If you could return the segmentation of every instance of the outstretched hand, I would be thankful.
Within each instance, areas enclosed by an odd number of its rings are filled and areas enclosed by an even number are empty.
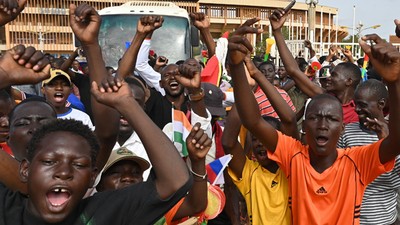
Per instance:
[[[74,33],[83,45],[87,45],[98,44],[98,39],[99,31],[101,23],[101,18],[95,9],[86,3],[82,3],[77,7],[73,4],[70,5],[70,25]]]
[[[260,20],[260,18],[254,18],[248,20],[233,33],[229,40],[228,46],[229,56],[230,63],[236,65],[243,62],[245,58],[249,53],[253,51],[253,47],[249,41],[245,36],[246,34],[255,33],[259,34],[259,33],[263,32],[263,30],[251,26]]]
[[[32,84],[40,82],[45,79],[49,78],[50,66],[49,61],[42,52],[36,50],[35,48],[31,47],[26,48],[22,45],[19,45],[7,51],[0,59],[0,77],[1,75],[0,89],[11,85],[26,84]]]
[[[163,23],[164,20],[162,16],[142,16],[138,22],[137,28],[137,32],[139,33],[146,34],[146,35],[161,27]]]
[[[0,26],[3,26],[8,23],[14,20],[22,11],[25,7],[27,0],[0,0]]]
[[[205,158],[211,146],[212,142],[212,141],[204,131],[200,127],[200,123],[196,123],[193,127],[189,135],[186,140],[187,150],[188,148],[189,157],[192,163],[193,162],[203,160],[205,160]]]
[[[376,119],[372,119],[367,117],[366,120],[368,121],[363,124],[367,127],[367,128],[377,133],[379,139],[385,138],[389,135],[389,131],[388,124],[386,121],[381,121],[375,118]]]
[[[202,29],[206,29],[210,27],[210,21],[209,17],[204,14],[205,13],[199,12],[193,12],[189,14],[189,16],[193,24],[196,28],[200,30]]]
[[[359,43],[364,52],[367,54],[377,73],[381,75],[384,80],[389,83],[398,81],[400,76],[400,52],[392,45],[381,39],[378,35],[374,34],[370,34],[365,36],[360,39]],[[371,42],[371,46],[367,44],[367,41]]]
[[[395,30],[396,36],[400,38],[400,20],[398,19],[397,18],[394,22],[396,26]]]
[[[272,28],[273,31],[280,29],[281,29],[285,22],[287,17],[288,16],[290,11],[286,13],[285,12],[283,9],[276,9],[270,16],[269,18]]]
[[[197,67],[189,65],[190,64],[182,64],[178,66],[179,72],[176,76],[175,74],[175,79],[181,84],[189,90],[189,92],[195,91],[200,89],[201,85],[201,78],[199,69]]]

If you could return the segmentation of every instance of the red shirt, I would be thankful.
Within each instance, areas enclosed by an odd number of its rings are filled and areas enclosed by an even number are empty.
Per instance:
[[[254,94],[257,102],[258,103],[260,112],[262,116],[270,116],[279,119],[279,117],[275,110],[272,106],[268,98],[264,93],[260,87]],[[282,97],[287,103],[293,111],[296,111],[295,106],[294,106],[290,97],[287,93],[287,92],[282,89],[275,87],[279,93]]]
[[[343,114],[343,120],[345,124],[357,122],[359,121],[358,115],[355,110],[355,104],[353,100],[350,101],[350,102],[346,104],[342,104]]]

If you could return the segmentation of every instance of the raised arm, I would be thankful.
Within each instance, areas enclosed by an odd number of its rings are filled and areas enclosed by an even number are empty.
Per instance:
[[[203,97],[204,97],[204,94],[202,89],[201,88],[201,82],[200,71],[196,68],[187,64],[183,64],[179,66],[179,74],[175,76],[175,79],[187,89],[189,93],[191,106],[193,112],[202,117],[206,118],[208,117]]]
[[[255,79],[262,90],[268,98],[272,106],[278,115],[280,119],[282,124],[281,129],[283,133],[296,139],[299,139],[299,135],[297,129],[296,113],[291,109],[287,103],[282,97],[277,90],[266,78],[261,71],[258,70],[248,56],[245,58],[245,64],[251,76]]]
[[[242,147],[237,138],[239,134],[242,123],[240,119],[235,105],[233,105],[231,110],[226,120],[226,123],[222,137],[222,142],[223,148],[226,154],[232,154],[233,156],[229,164],[229,168],[232,170],[236,177],[241,178],[243,170],[246,160],[246,156]]]
[[[96,10],[87,4],[83,3],[77,7],[73,4],[70,5],[70,25],[77,38],[81,41],[84,52],[85,50],[86,57],[91,75],[90,76],[90,80],[91,82],[95,81],[99,83],[108,76],[103,59],[101,49],[98,43],[98,37],[101,19]],[[119,128],[119,114],[112,108],[99,103],[92,98],[91,104],[94,118],[94,122],[96,127],[95,132],[99,140],[101,148],[96,161],[96,165],[99,171],[102,169],[107,161],[111,151],[115,144],[117,135]],[[117,82],[117,86],[121,84]]]
[[[80,49],[81,48],[76,48],[74,52],[71,53],[70,57],[68,57],[61,66],[60,69],[64,71],[65,72],[66,72],[71,76],[72,73],[73,75],[74,76],[76,75],[71,71],[69,74],[70,69],[69,69],[76,58],[79,55],[78,52]]]
[[[167,65],[168,59],[162,56],[157,58],[154,67],[149,66],[149,54],[151,46],[151,39],[154,31],[147,33],[146,38],[141,45],[138,53],[137,58],[136,66],[135,70],[139,75],[147,84],[149,86],[155,89],[163,95],[165,95],[165,91],[160,85],[161,75],[159,72],[161,67]],[[165,60],[163,63],[161,59]]]
[[[190,176],[187,167],[178,152],[174,145],[169,139],[151,120],[136,101],[126,83],[122,81],[122,85],[116,93],[114,88],[112,89],[98,88],[97,83],[92,83],[92,93],[96,100],[102,103],[115,108],[128,121],[140,138],[146,150],[154,170],[156,176],[155,181],[157,191],[161,199],[166,199],[173,194],[188,182]]]
[[[4,26],[6,24],[12,21],[22,12],[25,7],[27,0],[4,0],[0,1],[0,9],[1,7],[0,14],[0,26]]]
[[[194,26],[199,30],[204,43],[206,44],[208,51],[208,57],[210,58],[215,54],[215,50],[216,46],[213,38],[209,29],[210,25],[210,18],[203,13],[199,12],[196,13],[190,13],[189,15]]]
[[[211,146],[212,141],[207,135],[200,127],[200,123],[196,123],[193,127],[189,135],[186,140],[191,166],[193,173],[193,178],[195,182],[189,192],[173,219],[173,220],[177,220],[189,216],[193,216],[205,210],[208,202],[207,195],[208,192],[206,171],[205,162],[206,156]]]
[[[245,35],[249,33],[258,33],[263,31],[261,30],[250,26],[259,21],[259,18],[254,18],[249,20],[248,20],[240,27],[236,30],[229,40],[228,49],[229,53],[230,69],[234,85],[234,90],[235,102],[241,119],[245,127],[263,143],[268,150],[274,152],[277,144],[278,135],[275,129],[268,123],[262,119],[259,110],[258,105],[247,81],[245,72],[244,59],[247,54],[252,51],[252,47]]]
[[[34,84],[40,82],[45,79],[49,78],[50,67],[48,59],[44,57],[41,52],[32,47],[27,47],[26,49],[24,45],[19,45],[5,52],[0,58],[0,89],[8,87],[12,85],[25,84]]]
[[[389,134],[383,141],[380,147],[379,156],[382,164],[394,159],[398,155],[400,154],[400,115],[398,112],[400,105],[400,53],[394,46],[381,39],[377,34],[373,34],[362,37],[360,41],[360,45],[364,51],[369,57],[377,73],[381,75],[387,85],[389,94],[389,112],[390,116],[389,121]],[[373,44],[370,46],[365,42],[369,41]]]
[[[352,52],[348,49],[344,48],[346,49],[341,48],[340,49],[345,56],[347,58],[349,62],[354,63],[355,63],[354,59],[352,55]]]
[[[43,53],[37,51],[32,47],[25,48],[23,45],[19,45],[8,51],[0,58],[0,84],[2,88],[17,84],[26,84],[39,82],[49,77],[50,66],[48,59],[44,57]],[[0,150],[0,182],[7,186],[8,188],[19,191],[23,193],[27,193],[27,188],[26,183],[22,183],[19,177],[19,162],[5,152]]]
[[[286,70],[288,72],[295,82],[297,87],[304,93],[310,97],[323,93],[323,89],[311,81],[299,68],[297,63],[293,57],[285,42],[284,37],[281,30],[284,23],[288,14],[282,9],[276,9],[271,15],[269,19],[270,20],[277,47],[282,60]]]
[[[122,79],[132,74],[134,70],[139,50],[141,46],[147,35],[151,33],[155,30],[162,26],[163,21],[163,17],[159,16],[142,16],[138,22],[137,27],[137,31],[130,46],[123,56],[120,62],[120,65],[117,71],[117,75]]]
[[[314,57],[316,55],[315,51],[312,46],[312,44],[309,40],[305,40],[304,42],[305,48],[309,49],[310,55],[310,59]]]

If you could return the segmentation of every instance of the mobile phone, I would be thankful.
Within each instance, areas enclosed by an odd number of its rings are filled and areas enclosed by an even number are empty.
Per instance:
[[[289,5],[284,8],[284,12],[286,13],[295,5],[296,1],[297,0],[292,0],[292,1]]]

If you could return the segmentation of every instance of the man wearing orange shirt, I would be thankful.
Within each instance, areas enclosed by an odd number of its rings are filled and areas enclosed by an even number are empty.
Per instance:
[[[261,118],[256,102],[247,83],[243,62],[244,56],[251,50],[251,46],[247,39],[242,37],[248,33],[258,33],[263,31],[249,26],[260,20],[256,18],[249,20],[233,34],[229,41],[230,67],[235,88],[235,99],[241,119],[246,128],[260,140],[268,150],[268,157],[276,162],[285,173],[289,180],[289,203],[292,207],[292,224],[359,224],[360,209],[363,193],[367,185],[381,174],[393,168],[395,158],[400,152],[400,125],[400,114],[393,111],[400,106],[400,54],[397,49],[384,41],[378,35],[369,35],[363,38],[360,44],[364,51],[368,54],[378,73],[382,74],[387,84],[390,98],[389,105],[390,111],[389,134],[386,138],[367,146],[356,147],[345,150],[336,148],[336,144],[343,129],[343,111],[340,103],[335,97],[325,94],[315,96],[309,104],[304,121],[304,128],[308,145],[303,145],[298,141],[279,132]],[[287,14],[282,10],[276,10],[270,18],[273,28],[281,26]],[[373,47],[367,46],[366,41],[370,41],[374,43]]]

